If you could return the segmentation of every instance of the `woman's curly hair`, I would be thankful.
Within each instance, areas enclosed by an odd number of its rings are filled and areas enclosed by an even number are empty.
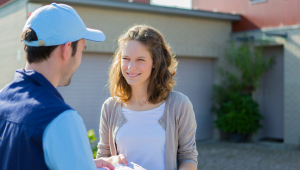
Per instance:
[[[109,86],[111,95],[115,100],[119,99],[120,101],[125,102],[131,98],[132,92],[131,86],[127,82],[123,76],[121,70],[121,58],[123,46],[126,42],[131,41],[137,41],[143,44],[149,51],[151,55],[153,62],[154,69],[153,67],[150,77],[150,80],[147,91],[148,97],[148,102],[155,104],[164,101],[167,97],[170,91],[172,90],[176,83],[174,79],[176,72],[178,62],[171,53],[170,48],[166,43],[161,33],[153,27],[145,25],[138,25],[132,27],[125,33],[120,36],[118,40],[118,48],[114,56],[112,63],[109,70]]]

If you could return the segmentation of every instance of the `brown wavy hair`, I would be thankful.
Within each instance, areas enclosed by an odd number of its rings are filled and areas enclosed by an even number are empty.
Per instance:
[[[153,62],[154,69],[153,67],[150,77],[150,81],[147,90],[148,98],[148,102],[155,104],[164,101],[167,97],[170,91],[172,90],[176,83],[174,77],[176,73],[177,65],[177,61],[172,54],[169,47],[166,43],[163,36],[159,31],[154,28],[150,26],[144,25],[138,25],[132,27],[125,33],[120,36],[118,40],[118,48],[114,55],[112,63],[109,70],[109,83],[110,93],[114,100],[118,99],[123,102],[127,101],[131,98],[132,92],[131,86],[127,82],[123,76],[121,70],[121,58],[123,46],[126,42],[134,40],[139,42],[143,44],[149,51],[151,55]]]

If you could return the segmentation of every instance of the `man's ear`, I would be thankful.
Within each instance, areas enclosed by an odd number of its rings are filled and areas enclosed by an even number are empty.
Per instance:
[[[71,44],[72,44],[69,40],[68,42],[62,45],[62,52],[63,56],[62,56],[65,61],[70,59],[70,58],[72,54],[72,49]]]

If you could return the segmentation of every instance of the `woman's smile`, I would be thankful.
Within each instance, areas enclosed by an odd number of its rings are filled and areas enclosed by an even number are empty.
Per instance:
[[[139,76],[140,75],[142,74],[140,73],[127,73],[127,74],[130,78],[134,78]]]

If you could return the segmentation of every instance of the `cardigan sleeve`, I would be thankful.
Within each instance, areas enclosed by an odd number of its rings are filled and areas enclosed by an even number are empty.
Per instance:
[[[194,113],[192,104],[188,98],[187,100],[186,100],[182,103],[179,115],[178,126],[178,149],[177,154],[178,168],[182,164],[186,162],[190,162],[194,164],[197,168],[197,158],[198,154],[196,146],[195,137],[196,130],[197,126]]]
[[[102,107],[101,111],[99,131],[99,136],[100,140],[97,147],[98,147],[98,149],[96,157],[97,159],[103,157],[110,157],[111,155],[109,143],[109,122],[108,118],[109,110],[107,102],[105,102]]]

